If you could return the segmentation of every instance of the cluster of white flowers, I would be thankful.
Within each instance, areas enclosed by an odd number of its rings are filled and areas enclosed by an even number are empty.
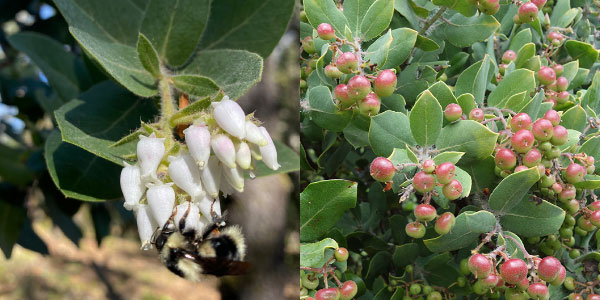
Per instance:
[[[137,146],[137,162],[133,165],[125,164],[120,177],[121,188],[125,199],[124,208],[135,211],[138,229],[143,249],[151,249],[151,236],[157,228],[162,228],[177,208],[174,220],[176,225],[187,209],[186,228],[196,228],[200,230],[211,221],[211,212],[221,215],[219,192],[228,195],[236,191],[242,192],[244,187],[244,171],[251,170],[253,166],[252,159],[263,160],[267,167],[275,170],[279,168],[275,146],[266,128],[258,126],[246,115],[238,104],[225,96],[221,101],[212,103],[212,117],[216,122],[209,121],[191,125],[183,131],[186,143],[177,156],[170,156],[165,160],[165,147],[164,138],[158,138],[154,133],[149,136],[141,136]],[[163,163],[168,165],[168,174],[160,174],[159,167]],[[176,206],[176,202],[182,203]]]

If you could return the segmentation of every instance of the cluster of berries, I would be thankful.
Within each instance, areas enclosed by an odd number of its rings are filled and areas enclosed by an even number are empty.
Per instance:
[[[310,300],[349,300],[354,298],[358,292],[357,284],[353,280],[348,280],[342,283],[335,277],[334,279],[338,282],[338,287],[329,287],[329,284],[324,288],[317,290],[314,296],[314,298],[309,296],[301,299]],[[317,273],[311,271],[305,272],[301,269],[300,276],[300,287],[301,285],[300,297],[306,296],[309,294],[309,290],[314,290],[318,288],[320,281]],[[340,262],[346,262],[349,257],[349,253],[347,249],[343,247],[339,247],[334,252],[335,261]],[[335,272],[331,274],[335,276]]]
[[[566,276],[566,269],[557,258],[550,256],[541,259],[533,256],[531,261],[534,265],[529,265],[523,260],[516,258],[505,258],[505,261],[499,266],[499,273],[495,266],[495,254],[493,259],[482,254],[477,253],[472,255],[469,259],[464,259],[460,264],[460,271],[462,275],[474,274],[476,280],[472,287],[475,294],[482,295],[487,293],[504,292],[506,299],[537,299],[541,300],[549,299],[549,293],[547,283],[557,286],[564,283]],[[528,276],[530,269],[536,270]]]
[[[419,239],[424,237],[426,230],[425,226],[422,222],[430,222],[437,218],[434,227],[435,230],[438,234],[443,235],[450,232],[455,223],[455,216],[450,212],[445,212],[438,216],[434,207],[428,204],[418,204],[414,210],[414,214],[417,220],[413,222],[409,222],[405,227],[405,231],[407,235],[413,238]]]
[[[191,200],[190,214],[186,217],[186,226],[196,227],[200,230],[209,223],[213,214],[221,215],[219,191],[226,195],[231,194],[235,191],[244,191],[244,170],[252,171],[254,164],[253,160],[262,160],[270,168],[274,170],[279,168],[276,149],[266,129],[258,125],[252,116],[246,116],[241,107],[226,96],[219,102],[214,102],[212,111],[202,120],[184,130],[185,144],[178,145],[176,154],[165,150],[165,138],[158,138],[154,132],[149,136],[141,136],[137,146],[137,162],[132,165],[126,163],[121,173],[120,182],[125,201],[124,207],[135,212],[141,241],[145,249],[149,249],[151,237],[155,229],[163,226],[173,213],[176,203],[182,203],[177,207],[176,222],[188,208]]]

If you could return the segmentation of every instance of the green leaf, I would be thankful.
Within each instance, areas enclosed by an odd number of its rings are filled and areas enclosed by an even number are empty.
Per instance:
[[[46,77],[50,85],[58,95],[63,104],[74,98],[82,91],[88,88],[91,84],[91,79],[82,61],[74,55],[66,50],[60,43],[44,35],[31,32],[21,32],[8,37],[8,42],[16,49],[24,53],[39,67]]]
[[[491,190],[496,183],[497,179],[496,175],[494,173],[495,163],[493,158],[490,156],[482,160],[471,163],[463,163],[463,161],[459,162],[459,167],[467,171],[471,177],[473,186],[472,187],[476,192],[480,192],[484,189],[487,188]]]
[[[475,16],[469,17],[459,14],[455,14],[447,21],[449,22],[442,25],[443,27],[446,40],[457,47],[466,47],[470,46],[476,42],[484,41],[488,38],[500,27],[500,23],[493,17],[488,15],[482,14]]]
[[[567,151],[573,146],[579,143],[581,135],[581,132],[575,130],[569,129],[566,131],[568,132],[567,141],[562,145],[558,146],[558,147],[562,152],[566,152]]]
[[[508,50],[512,50],[516,52],[517,52],[526,44],[532,42],[532,34],[530,28],[525,28],[512,37],[510,43]]]
[[[329,23],[333,27],[336,32],[340,33],[340,34],[344,32],[345,27],[349,25],[348,21],[342,12],[337,7],[333,0],[303,0],[304,9],[307,15],[308,20],[315,29],[322,23]]]
[[[100,201],[117,199],[122,197],[119,182],[121,167],[118,165],[103,159],[78,147],[62,141],[60,132],[57,129],[50,134],[46,141],[44,154],[48,170],[53,181],[60,191],[67,197],[87,201]]]
[[[473,109],[477,108],[477,104],[476,103],[473,95],[469,93],[465,93],[465,94],[460,95],[457,99],[458,104],[461,106],[463,113],[467,113],[471,111]]]
[[[368,41],[376,37],[388,27],[392,18],[394,11],[394,0],[376,0],[369,8],[361,22],[361,26],[360,35],[364,41]]]
[[[513,233],[509,231],[504,231],[498,235],[498,240],[497,245],[499,246],[506,245],[506,251],[510,257],[512,257],[521,259],[525,259],[524,253],[520,250],[525,248],[522,241],[518,236]]]
[[[308,95],[310,107],[310,115],[312,120],[321,127],[331,131],[338,132],[343,130],[349,122],[352,115],[351,111],[347,110],[340,111],[333,101],[330,90],[324,86],[318,86],[311,89],[310,90]]]
[[[510,109],[514,111],[519,111],[524,108],[523,107],[527,105],[529,101],[526,90],[522,92],[518,93],[511,96],[506,102],[504,106],[504,108]]]
[[[477,11],[477,7],[471,4],[467,1],[455,0],[433,0],[432,3],[438,6],[445,6],[458,12],[467,17],[470,17],[474,15]]]
[[[441,81],[436,82],[436,83],[429,87],[429,92],[437,99],[443,110],[448,105],[452,103],[458,103],[452,91],[445,82]]]
[[[565,214],[564,210],[544,200],[541,204],[529,199],[530,195],[526,195],[519,203],[500,217],[500,222],[504,230],[509,230],[522,237],[529,237],[542,236],[554,233],[561,227]]]
[[[387,273],[391,266],[392,262],[392,254],[385,251],[381,251],[377,253],[370,259],[369,264],[365,278],[365,282],[368,287],[372,285],[374,280],[380,275]]]
[[[5,145],[4,143],[0,143],[0,177],[3,182],[12,184],[24,188],[28,186],[32,182],[34,175],[32,171],[29,167],[29,163],[26,159],[30,160],[32,157],[26,158],[31,155],[27,149],[19,147]]]
[[[417,34],[417,40],[414,46],[426,52],[438,50],[440,47],[435,41],[424,36],[419,34],[418,36]]]
[[[464,212],[456,217],[455,224],[451,231],[447,234],[431,239],[424,240],[424,244],[430,251],[439,253],[440,252],[450,251],[460,249],[468,246],[477,241],[480,234],[492,231],[496,225],[496,221],[492,213],[485,211],[481,211],[477,212]]]
[[[591,84],[588,88],[581,100],[581,106],[590,106],[593,110],[600,111],[600,71],[596,71],[592,80]]]
[[[537,116],[540,110],[542,103],[542,102],[545,98],[545,95],[543,90],[539,92],[523,107],[523,108],[519,110],[519,112],[523,112],[528,114],[531,116]]]
[[[399,29],[390,30],[389,32],[379,38],[368,47],[365,58],[370,59],[372,63],[377,63],[381,69],[394,68],[403,63],[409,56],[414,46],[417,39],[417,32],[408,28],[399,28]]]
[[[581,146],[578,151],[578,153],[585,153],[594,157],[595,159],[595,164],[596,168],[600,167],[600,136],[596,136],[588,140],[584,143]]]
[[[514,60],[515,68],[518,68],[517,69],[522,67],[526,64],[528,60],[534,56],[535,54],[536,49],[535,44],[531,43],[527,43],[520,48],[517,53],[517,57],[515,61]]]
[[[570,82],[574,79],[579,69],[579,62],[580,61],[576,60],[563,65],[564,70],[561,76],[565,77]]]
[[[210,16],[199,46],[200,49],[240,49],[255,53],[265,58],[271,53],[285,32],[293,12],[295,1],[291,0],[220,0],[218,1],[210,1]],[[313,1],[304,1],[305,9],[308,15],[308,7]],[[311,14],[308,19],[314,25]],[[343,25],[339,34],[343,33]],[[190,14],[198,12],[191,10]],[[233,74],[242,74],[237,72]],[[315,25],[318,26],[321,22]]]
[[[578,88],[579,87],[584,84],[587,80],[588,75],[590,71],[589,69],[581,68],[579,68],[575,76],[572,81],[569,82],[569,86],[568,88],[569,90]]]
[[[436,98],[428,91],[423,92],[414,105],[409,117],[411,132],[415,140],[419,145],[424,147],[433,145],[437,139],[442,128],[443,118],[443,113],[442,108]]]
[[[390,110],[398,112],[406,113],[406,102],[403,96],[399,94],[393,94],[387,97],[381,98],[381,107],[385,109],[386,110]]]
[[[407,265],[412,264],[419,255],[419,248],[417,244],[413,243],[408,243],[396,247],[392,258],[394,266],[397,270],[403,270]]]
[[[136,153],[137,138],[116,147],[111,147],[111,145],[140,126],[140,120],[146,122],[153,120],[158,111],[152,101],[148,101],[135,96],[120,86],[110,81],[106,81],[93,87],[76,99],[69,101],[54,113],[64,141],[77,146],[93,154],[119,165],[123,165],[123,157]]]
[[[416,63],[408,65],[405,69],[401,71],[398,77],[398,83],[396,91],[403,96],[408,103],[414,103],[419,94],[426,89],[432,84],[437,81],[437,72],[429,65],[423,65]]]
[[[2,200],[0,203],[0,248],[8,260],[11,256],[12,250],[15,243],[16,243],[22,228],[27,218],[27,212],[25,207],[15,205]]]
[[[512,72],[506,76],[490,94],[487,99],[488,105],[491,106],[502,108],[511,96],[524,91],[529,93],[535,89],[535,77],[534,72],[526,69],[519,69]]]
[[[570,1],[568,0],[556,0],[555,2],[556,4],[552,11],[551,17],[550,20],[550,24],[553,26],[558,26],[559,21],[561,17],[565,15],[571,8]]]
[[[486,54],[482,60],[470,66],[459,75],[456,84],[456,95],[460,95],[468,93],[473,95],[477,104],[481,106],[483,105],[486,89],[489,82],[488,76],[490,65],[490,58]],[[464,112],[468,114],[468,110]]]
[[[368,133],[370,125],[370,118],[360,115],[358,115],[352,119],[350,123],[344,128],[343,133],[346,140],[356,149],[360,147],[364,147],[369,145],[368,137]]]
[[[158,54],[151,43],[144,35],[140,33],[137,45],[137,51],[138,57],[144,69],[154,76],[156,78],[160,78],[161,74],[160,67],[160,63],[159,59]]]
[[[562,115],[560,125],[564,126],[565,128],[570,129],[576,130],[582,133],[587,123],[587,116],[585,111],[580,105],[576,105],[568,110]]]
[[[209,78],[203,76],[193,75],[178,75],[170,77],[173,82],[176,88],[187,94],[199,97],[215,96],[219,91],[219,87]]]
[[[575,60],[579,60],[579,66],[582,68],[590,68],[595,63],[598,58],[598,51],[591,45],[587,43],[575,40],[569,40],[565,42],[565,47],[569,55]]]
[[[412,145],[416,145],[410,130],[409,119],[404,113],[390,111],[386,111],[371,118],[371,125],[369,129],[369,142],[375,153],[379,156],[389,156],[395,148],[405,148],[405,144]]]
[[[311,241],[318,238],[328,231],[331,226],[335,225],[342,215],[346,210],[355,207],[357,195],[357,187],[355,182],[343,180],[327,180],[310,183],[300,195],[300,241]]]
[[[349,29],[357,36],[359,36],[361,31],[360,28],[363,19],[367,11],[376,0],[345,0],[343,7],[344,7],[343,12],[347,20]]]
[[[441,152],[448,151],[452,151],[465,152],[465,156],[463,156],[469,160],[478,159],[483,159],[491,155],[494,149],[498,135],[497,133],[493,132],[483,125],[477,122],[470,120],[461,120],[461,121],[451,124],[443,128],[437,141],[437,150]]]
[[[450,162],[454,164],[456,164],[465,153],[463,152],[458,152],[446,151],[448,152],[443,152],[437,155],[433,158],[434,163],[437,165],[441,164],[445,162]]]
[[[325,257],[325,253],[327,249],[338,249],[338,243],[334,240],[330,238],[327,238],[320,241],[314,243],[302,244],[300,247],[300,266],[305,267],[323,267],[327,260],[331,257]]]
[[[573,185],[577,188],[586,189],[590,189],[594,190],[600,188],[600,176],[596,175],[587,175],[584,177],[584,181],[578,182]]]
[[[511,174],[502,180],[496,188],[492,192],[489,199],[489,207],[500,214],[508,211],[518,204],[521,200],[528,192],[531,187],[540,179],[540,175],[537,166],[529,169]]]
[[[155,48],[160,59],[164,62],[172,66],[179,66],[184,64],[193,54],[206,26],[209,16],[209,8],[211,5],[209,0],[174,0],[170,1],[158,0],[148,0],[146,6],[143,19],[140,30]],[[120,11],[115,14],[120,15]]]
[[[395,0],[394,3],[394,7],[397,12],[402,16],[407,19],[407,20],[410,24],[412,28],[418,28],[420,27],[420,23],[419,18],[410,4],[413,1],[407,0]]]

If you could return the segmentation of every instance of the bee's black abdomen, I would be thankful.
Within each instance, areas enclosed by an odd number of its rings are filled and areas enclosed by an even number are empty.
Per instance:
[[[230,237],[225,235],[221,235],[221,236],[214,238],[210,240],[212,245],[215,250],[216,257],[231,260],[239,260],[239,255],[237,247],[234,241]]]

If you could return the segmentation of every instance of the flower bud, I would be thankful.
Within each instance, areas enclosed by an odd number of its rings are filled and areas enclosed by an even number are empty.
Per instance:
[[[160,163],[165,152],[164,138],[156,138],[154,133],[147,137],[140,134],[140,140],[137,145],[137,157],[140,165],[140,169],[142,177],[145,178],[149,177],[154,178],[156,177],[156,171]]]
[[[237,167],[235,168],[228,168],[227,166],[223,165],[223,173],[226,180],[233,188],[239,192],[243,192],[244,186],[244,178],[242,169]]]
[[[201,223],[200,218],[200,213],[199,209],[196,205],[192,205],[190,201],[176,206],[176,213],[174,217],[174,222],[176,227],[182,232],[184,232],[196,229],[200,230],[206,225]],[[186,213],[184,228],[180,228],[180,222],[182,218]]]
[[[243,142],[241,142],[236,148],[236,162],[239,167],[243,169],[249,169],[251,165],[251,158],[252,160],[250,148],[247,143]]]
[[[262,133],[262,131],[251,121],[246,121],[245,127],[246,131],[246,135],[245,139],[250,142],[258,145],[259,146],[263,146],[267,145],[268,141],[267,140]]]
[[[219,198],[212,199],[208,197],[204,197],[199,201],[194,204],[199,208],[199,211],[204,215],[202,216],[208,220],[212,220],[211,210],[218,216],[222,215],[221,211],[221,207]]]
[[[243,139],[245,136],[245,113],[237,102],[231,100],[226,96],[219,102],[215,102],[211,104],[214,106],[213,114],[215,119],[220,127],[225,131],[231,135],[240,139]]]
[[[203,194],[202,185],[200,179],[200,171],[197,167],[192,157],[186,153],[182,153],[176,157],[170,156],[168,158],[170,163],[168,169],[169,175],[170,177],[176,185],[190,195],[193,199],[199,197]]]
[[[142,250],[148,250],[152,248],[151,240],[152,236],[158,225],[152,216],[150,209],[147,204],[140,204],[135,212],[136,217],[136,221],[139,235],[142,245]]]
[[[126,162],[124,162],[125,167],[122,170],[120,177],[120,184],[122,192],[124,196],[125,201],[124,206],[127,210],[131,210],[135,208],[139,203],[140,199],[141,199],[146,188],[141,181],[140,167],[136,164],[130,165]]]
[[[173,184],[166,184],[160,183],[159,184],[151,185],[148,190],[147,195],[148,204],[150,208],[152,215],[157,222],[159,227],[163,227],[170,217],[172,213],[175,202],[175,193],[171,185]]]
[[[230,138],[222,134],[214,136],[211,140],[211,146],[213,151],[218,159],[224,164],[230,168],[235,168],[236,166],[235,160],[236,156],[235,149],[234,145]]]
[[[200,175],[203,185],[210,197],[214,198],[218,197],[220,185],[221,177],[221,168],[219,165],[219,161],[217,157],[211,156],[208,161],[206,166],[202,171],[201,169]]]
[[[262,159],[266,166],[273,170],[276,170],[280,168],[280,165],[277,160],[277,151],[275,146],[268,132],[264,127],[260,127],[263,134],[266,138],[268,142],[268,144],[259,148]]]
[[[190,153],[200,168],[201,170],[205,165],[210,155],[210,133],[207,127],[203,124],[201,125],[192,125],[187,128],[183,132],[185,136],[185,140],[188,147]]]

